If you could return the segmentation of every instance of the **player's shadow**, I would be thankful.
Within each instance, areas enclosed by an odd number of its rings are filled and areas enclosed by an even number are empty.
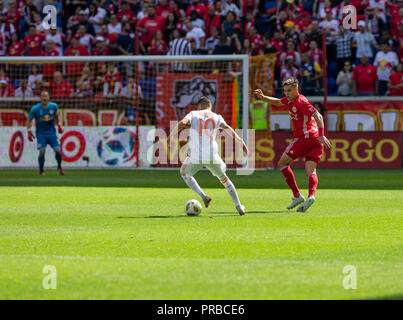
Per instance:
[[[403,300],[403,293],[399,293],[392,295],[380,296],[370,297],[359,299],[357,300]]]
[[[121,219],[139,219],[156,218],[189,218],[188,216],[184,215],[176,215],[174,216],[119,216],[116,218]]]
[[[188,217],[187,215],[183,214],[181,215],[162,215],[156,216],[158,215],[146,216],[119,216],[116,218],[121,219],[138,219],[157,218],[166,218],[170,219],[175,218],[196,218],[194,217]],[[196,216],[199,217],[207,217],[211,215],[231,215],[238,216],[239,214],[233,211],[227,211],[223,212],[206,212],[204,215],[200,216]],[[251,211],[246,213],[246,215],[251,214],[273,214],[284,213],[289,212],[284,210],[282,211]]]
[[[282,211],[248,211],[247,210],[246,215],[251,214],[272,214],[283,213],[288,212],[284,210]],[[234,214],[234,211],[228,211],[226,212],[208,212],[208,214]],[[236,212],[235,214],[237,214]]]

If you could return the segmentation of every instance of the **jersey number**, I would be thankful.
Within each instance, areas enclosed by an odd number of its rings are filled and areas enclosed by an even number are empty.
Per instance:
[[[202,120],[204,119],[199,119],[199,136],[202,136],[204,132],[206,136],[211,137],[213,134],[216,125],[214,120],[210,118],[205,121]],[[210,121],[212,124],[212,128],[209,132],[208,125]]]

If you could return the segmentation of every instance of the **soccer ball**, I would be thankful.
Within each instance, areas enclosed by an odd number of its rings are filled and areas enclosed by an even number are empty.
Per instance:
[[[198,216],[201,212],[202,207],[199,201],[194,199],[187,201],[184,207],[184,209],[185,213],[189,216]]]
[[[97,145],[97,153],[100,159],[106,164],[110,166],[118,166],[123,164],[129,161],[134,158],[135,152],[135,139],[134,135],[131,131],[126,128],[118,127],[110,128],[104,131],[102,138]]]

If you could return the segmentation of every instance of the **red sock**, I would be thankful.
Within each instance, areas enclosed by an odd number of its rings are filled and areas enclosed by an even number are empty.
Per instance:
[[[315,172],[311,174],[308,179],[309,179],[309,197],[315,195],[315,193],[318,183],[318,179],[316,173],[317,172]]]
[[[300,194],[298,187],[295,180],[295,177],[290,167],[288,166],[286,167],[281,169],[281,171],[284,177],[286,182],[291,189],[295,198],[298,198]]]

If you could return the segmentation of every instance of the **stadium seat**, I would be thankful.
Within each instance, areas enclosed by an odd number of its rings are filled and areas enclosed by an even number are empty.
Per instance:
[[[17,79],[15,80],[11,80],[11,83],[14,88],[17,89],[20,85],[21,80]]]
[[[327,81],[328,87],[328,94],[329,96],[333,96],[337,95],[337,88],[336,79],[333,77],[329,77]]]
[[[337,73],[336,75],[337,70],[337,66],[336,62],[330,62],[328,65],[328,77],[335,78],[337,77]]]
[[[266,1],[264,4],[266,13],[272,14],[276,12],[277,6],[277,1]]]
[[[144,98],[156,98],[156,80],[155,78],[143,79],[141,78],[139,82]]]

